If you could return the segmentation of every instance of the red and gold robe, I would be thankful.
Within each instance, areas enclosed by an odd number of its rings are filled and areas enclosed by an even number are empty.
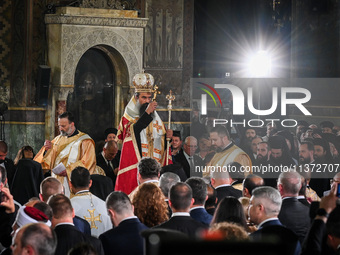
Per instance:
[[[137,165],[140,160],[147,157],[154,158],[163,166],[167,163],[172,165],[170,147],[168,157],[166,160],[166,150],[165,141],[166,131],[164,125],[156,111],[154,112],[152,121],[147,128],[143,129],[140,134],[141,141],[142,157],[141,157],[134,132],[134,124],[139,120],[139,107],[137,106],[137,102],[133,96],[126,108],[123,116],[120,122],[117,137],[118,135],[118,142],[122,143],[121,157],[120,161],[118,174],[116,182],[115,190],[122,191],[127,194],[129,194],[138,186],[137,179]]]

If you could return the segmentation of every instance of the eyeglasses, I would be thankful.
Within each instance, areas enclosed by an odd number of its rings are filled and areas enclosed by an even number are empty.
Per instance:
[[[340,183],[340,180],[338,180],[330,179],[330,184],[332,185],[334,183]]]

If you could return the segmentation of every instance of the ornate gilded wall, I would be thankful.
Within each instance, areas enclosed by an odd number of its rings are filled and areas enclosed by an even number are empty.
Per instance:
[[[46,120],[53,120],[55,117],[50,106],[46,107],[37,107],[36,92],[37,70],[39,65],[49,65],[48,58],[49,54],[45,22],[44,20],[48,4],[57,2],[52,0],[29,0],[25,1],[15,0],[1,0],[0,5],[0,73],[0,101],[8,103],[9,109],[5,114],[6,123],[5,128],[5,138],[10,146],[10,157],[14,157],[18,149],[25,144],[31,144],[37,152],[46,137],[50,136],[45,131]],[[193,21],[193,0],[158,1],[154,0],[101,1],[82,1],[90,4],[97,3],[123,4],[127,7],[140,9],[140,18],[150,18],[144,35],[148,37],[146,42],[135,40],[135,31],[122,30],[123,37],[116,34],[98,33],[93,28],[88,27],[86,34],[80,35],[77,29],[70,31],[71,35],[62,42],[66,45],[78,37],[86,37],[85,44],[76,43],[75,54],[68,54],[69,60],[74,61],[79,60],[84,49],[95,43],[116,44],[121,44],[123,38],[131,44],[136,44],[131,48],[138,48],[144,59],[136,60],[135,53],[127,45],[120,50],[131,53],[129,58],[125,59],[128,63],[134,61],[139,62],[129,66],[142,67],[154,75],[163,93],[160,97],[160,114],[162,118],[167,119],[165,96],[171,88],[176,94],[176,100],[174,104],[173,122],[183,129],[182,124],[189,121],[189,80],[192,75]],[[70,85],[74,75],[71,70],[67,60],[62,67],[66,70],[65,76],[59,77],[59,85]],[[139,70],[133,67],[129,72],[130,76]],[[56,93],[64,95],[62,89]],[[66,5],[68,1],[63,1]],[[71,28],[62,28],[66,30]]]
[[[190,92],[189,85],[193,70],[193,27],[194,1],[190,0],[175,0],[171,1],[163,0],[146,0],[145,11],[145,15],[149,20],[145,32],[145,41],[144,64],[146,71],[154,75],[156,84],[158,84],[162,93],[159,97],[160,107],[166,108],[167,103],[165,97],[171,89],[176,96],[173,106],[175,110],[172,115],[173,129],[181,130],[186,133],[187,126],[190,119]],[[159,111],[162,119],[167,120],[167,111]]]
[[[0,101],[4,102],[8,102],[9,98],[10,76],[10,71],[11,67],[10,63],[10,57],[11,25],[10,19],[11,17],[11,0],[4,0],[0,2],[0,61]]]

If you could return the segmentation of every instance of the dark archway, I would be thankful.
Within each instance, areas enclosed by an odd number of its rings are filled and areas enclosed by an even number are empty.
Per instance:
[[[82,131],[89,134],[95,141],[103,140],[103,130],[108,127],[114,127],[115,85],[115,70],[112,61],[108,55],[98,47],[93,47],[85,52],[81,58],[76,68],[75,79],[74,93],[70,94],[67,101],[67,110],[73,112],[76,118],[76,126]]]

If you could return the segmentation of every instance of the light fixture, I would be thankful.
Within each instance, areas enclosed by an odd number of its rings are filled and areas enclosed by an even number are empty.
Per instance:
[[[272,62],[270,54],[267,51],[261,50],[249,57],[248,62],[248,75],[251,77],[269,77],[271,76]]]

